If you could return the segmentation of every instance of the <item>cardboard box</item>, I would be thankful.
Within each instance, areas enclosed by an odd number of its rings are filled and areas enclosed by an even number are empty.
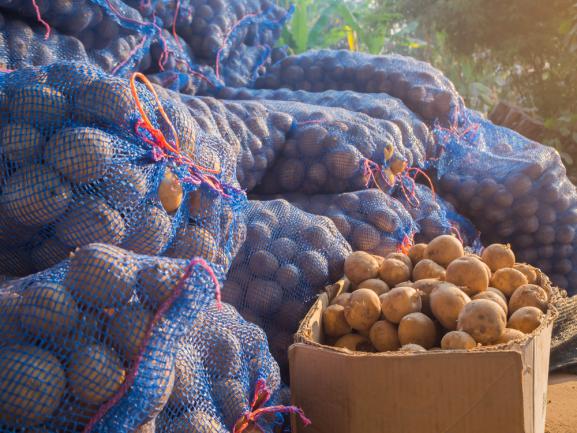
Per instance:
[[[556,312],[552,306],[541,326],[524,342],[476,349],[469,351],[431,351],[424,353],[355,353],[323,344],[322,313],[336,294],[347,290],[348,282],[341,281],[326,290],[318,299],[302,322],[289,353],[292,404],[302,408],[312,424],[305,428],[294,418],[292,422],[292,433],[544,433],[549,355],[552,326]]]

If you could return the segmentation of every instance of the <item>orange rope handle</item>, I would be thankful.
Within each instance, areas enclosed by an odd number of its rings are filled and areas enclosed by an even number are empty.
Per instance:
[[[411,247],[413,246],[414,242],[414,234],[409,235],[405,235],[403,239],[401,244],[398,246],[397,251],[407,255]]]

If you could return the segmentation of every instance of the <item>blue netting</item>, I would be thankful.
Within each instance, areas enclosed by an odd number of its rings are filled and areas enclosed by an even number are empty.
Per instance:
[[[122,246],[138,253],[161,254],[184,258],[201,256],[226,266],[243,240],[237,229],[237,221],[245,199],[243,193],[236,188],[235,164],[237,151],[217,136],[202,131],[184,105],[165,100],[160,101],[180,138],[180,153],[162,148],[158,139],[146,132],[128,81],[103,74],[95,69],[73,64],[55,64],[44,68],[22,70],[0,76],[0,90],[5,96],[1,105],[0,118],[1,181],[0,208],[0,252],[7,257],[0,269],[5,274],[26,275],[34,265],[40,270],[66,257],[73,248],[93,242],[102,242]],[[167,122],[154,112],[159,109],[150,91],[137,82],[136,86],[144,112],[169,141],[175,142]]]
[[[215,298],[223,268],[202,262],[140,256],[110,245],[92,244],[77,250],[71,259],[45,271],[25,278],[4,282],[0,289],[0,432],[38,431],[71,432],[83,431],[119,433],[132,431],[161,411],[173,389],[177,342],[189,332],[197,314]]]
[[[225,304],[219,310],[214,304],[202,312],[193,323],[191,331],[180,341],[175,364],[175,385],[167,405],[156,421],[156,433],[194,432],[213,433],[222,433],[231,432],[236,422],[255,408],[250,407],[260,382],[266,386],[272,395],[263,407],[289,403],[284,401],[286,394],[282,388],[279,368],[269,351],[266,335],[259,327],[244,320],[232,306]],[[274,413],[258,420],[258,425],[267,433],[272,433],[274,425],[279,422]]]
[[[317,295],[328,283],[334,281],[342,276],[344,259],[352,250],[330,219],[304,212],[284,200],[249,201],[247,216],[246,241],[235,258],[223,287],[223,300],[238,308],[245,319],[263,328],[267,334],[271,352],[279,364],[284,378],[288,377],[288,367],[287,350],[298,324]]]
[[[448,201],[454,204],[458,212],[471,219],[481,232],[483,243],[510,242],[519,260],[530,262],[550,275],[554,283],[562,287],[576,287],[577,277],[574,266],[577,262],[574,255],[575,235],[577,220],[577,192],[567,177],[559,153],[554,149],[529,140],[506,128],[496,126],[469,110],[459,130],[448,130],[437,128],[436,133],[442,152],[436,164],[439,179],[438,186],[439,193]]]
[[[365,93],[387,93],[400,99],[413,111],[429,121],[439,120],[443,124],[448,126],[454,124],[463,108],[463,102],[452,83],[439,71],[427,63],[407,57],[394,54],[377,56],[364,53],[341,50],[312,50],[298,55],[286,57],[271,67],[266,74],[258,78],[254,86],[258,88],[277,89],[282,87],[317,92],[328,90],[352,90]]]

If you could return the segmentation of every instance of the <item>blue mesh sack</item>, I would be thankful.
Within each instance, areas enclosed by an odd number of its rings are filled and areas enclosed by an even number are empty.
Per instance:
[[[234,150],[218,137],[204,133],[184,106],[166,100],[156,101],[150,89],[138,83],[134,75],[130,81],[105,75],[97,70],[75,64],[55,64],[44,68],[26,69],[0,76],[0,122],[1,180],[0,207],[0,253],[10,257],[6,264],[14,263],[13,270],[2,269],[6,274],[21,276],[32,266],[40,270],[66,257],[72,248],[94,242],[111,243],[144,254],[165,254],[185,258],[200,256],[226,264],[232,256],[238,239],[236,222],[245,199],[243,193],[236,187]]]
[[[452,83],[439,71],[427,63],[410,58],[394,54],[378,56],[345,50],[312,50],[301,54],[287,57],[270,67],[266,73],[255,81],[255,88],[277,89],[282,87],[317,92],[328,90],[351,90],[367,93],[386,93],[401,99],[410,109],[430,122],[438,120],[446,127],[455,124],[463,107],[463,102]]]
[[[179,343],[175,364],[175,380],[173,390],[166,406],[156,420],[156,433],[198,432],[207,433],[246,432],[257,431],[272,433],[274,426],[283,420],[277,417],[283,413],[302,413],[298,409],[284,406],[287,402],[287,389],[282,387],[279,368],[269,351],[266,335],[259,327],[244,320],[232,306],[225,304],[219,309],[213,304],[198,315],[191,329]]]
[[[77,250],[71,258],[46,271],[3,283],[0,287],[0,432],[40,431],[69,432],[130,432],[147,422],[162,410],[174,388],[175,362],[178,341],[189,332],[197,314],[218,296],[223,269],[199,259],[188,261],[135,255],[118,247],[104,244],[91,244]]]
[[[352,250],[330,219],[304,212],[284,200],[266,201],[249,201],[246,220],[246,240],[234,260],[222,290],[223,300],[236,307],[244,318],[264,329],[268,337],[271,352],[279,364],[284,377],[288,377],[288,347],[292,342],[292,336],[311,303],[326,284],[342,276],[344,260]]]
[[[218,89],[213,89],[216,96],[223,99],[250,100],[271,100],[294,101],[320,106],[344,108],[350,111],[362,113],[380,121],[393,122],[402,132],[402,143],[405,149],[412,153],[412,165],[423,167],[423,161],[436,155],[437,151],[433,135],[428,126],[400,100],[384,93],[374,94],[367,94],[351,91],[338,91],[330,90],[322,92],[309,92],[301,90],[293,90],[285,88],[277,89],[259,89],[225,87]]]
[[[417,226],[401,202],[377,189],[367,189],[367,190],[337,194],[318,195],[288,194],[280,196],[258,196],[258,200],[268,200],[276,198],[283,198],[300,209],[309,213],[328,217],[351,246],[354,251],[360,250],[369,252],[383,257],[392,252],[396,252],[410,241],[416,233]]]
[[[408,165],[413,165],[412,152],[405,152],[401,130],[394,124],[389,122],[379,122],[362,113],[356,113],[340,108],[325,107],[294,102],[278,101],[258,101],[269,109],[288,114],[294,119],[282,152],[271,169],[266,174],[256,192],[267,194],[290,192],[302,192],[307,194],[330,193],[338,193],[363,189],[372,182],[378,182],[381,188],[388,190],[394,185],[396,174],[401,172]]]
[[[556,286],[572,288],[577,284],[577,272],[573,269],[577,259],[574,251],[577,220],[577,196],[574,185],[567,179],[565,168],[557,151],[551,148],[529,140],[506,128],[496,126],[469,110],[459,129],[448,130],[437,128],[436,133],[442,152],[436,166],[438,177],[438,192],[450,203],[454,204],[457,211],[470,219],[480,231],[483,243],[510,242],[519,260],[529,262],[548,274]]]

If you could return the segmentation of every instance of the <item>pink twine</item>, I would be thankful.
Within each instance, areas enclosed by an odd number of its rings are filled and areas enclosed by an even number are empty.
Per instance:
[[[34,9],[36,14],[37,20],[46,28],[46,32],[44,38],[46,40],[48,40],[50,36],[51,32],[51,28],[48,22],[47,22],[42,18],[41,14],[40,9],[36,1],[37,0],[31,0]]]
[[[176,24],[180,6],[180,0],[177,0],[176,2],[172,25],[172,33],[178,46],[181,51],[183,51],[183,48],[181,44],[178,36],[176,32]]]
[[[451,224],[451,230],[454,232],[461,243],[464,244],[462,237],[458,228],[455,224]]]
[[[220,58],[228,40],[235,29],[244,21],[250,18],[258,16],[257,14],[247,14],[237,21],[234,25],[228,32],[224,38],[222,44],[217,53],[216,58],[216,62],[215,66],[217,79],[220,80]]]
[[[90,433],[94,427],[107,413],[111,408],[115,406],[128,391],[133,384],[138,374],[139,368],[143,360],[143,356],[152,336],[153,330],[162,319],[167,311],[180,296],[187,279],[191,276],[193,269],[196,265],[200,266],[208,273],[216,288],[216,300],[219,309],[222,308],[220,286],[217,278],[212,269],[204,259],[200,258],[195,258],[191,260],[170,296],[167,300],[163,302],[156,312],[152,320],[148,325],[146,331],[145,336],[139,348],[138,355],[124,382],[117,392],[112,398],[102,405],[93,417],[89,421],[83,430],[83,433]]]
[[[143,22],[130,18],[128,18],[122,15],[118,9],[112,4],[110,0],[106,0],[106,2],[109,7],[114,14],[120,19],[124,21],[133,23],[141,26],[145,26],[150,24],[151,23]]]
[[[155,13],[153,13],[153,26],[157,29],[159,38],[160,38],[163,48],[162,54],[160,56],[157,63],[160,71],[163,72],[164,70],[164,66],[168,60],[170,53],[173,52],[168,49],[168,45],[162,33],[162,29],[156,24],[156,20]]]
[[[111,73],[114,75],[121,68],[128,63],[131,58],[143,47],[148,37],[144,36],[141,42],[135,46],[135,48],[130,52],[128,57],[111,70]]]

